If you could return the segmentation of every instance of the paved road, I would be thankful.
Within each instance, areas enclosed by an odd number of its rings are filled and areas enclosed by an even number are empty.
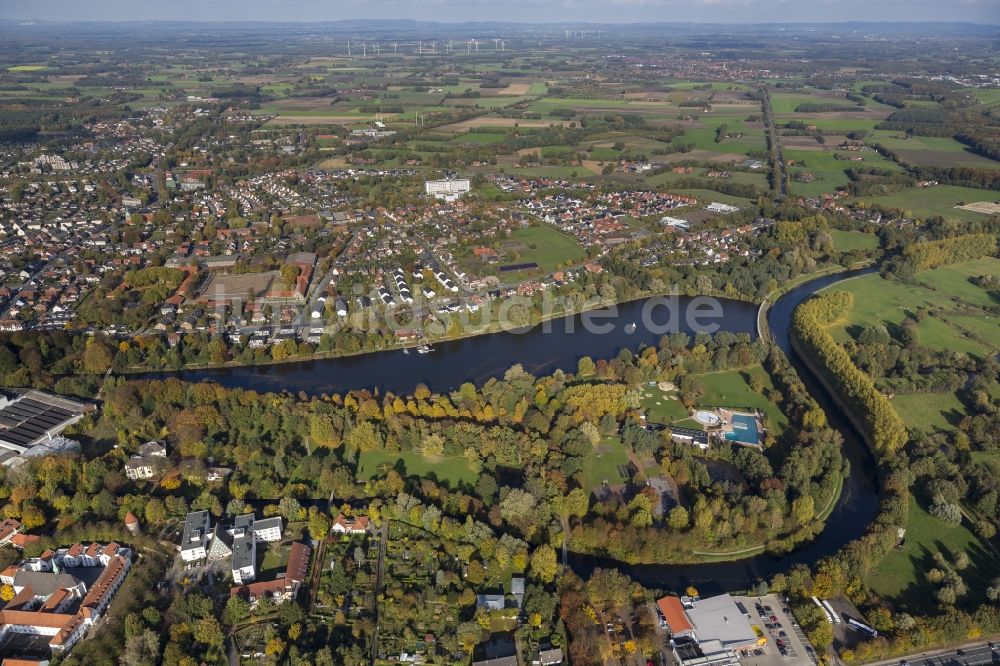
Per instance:
[[[787,183],[788,179],[784,157],[779,135],[776,127],[770,102],[769,94],[766,87],[761,88],[765,97],[763,101],[762,106],[765,116],[765,124],[775,150],[775,154],[777,158],[780,181],[777,185],[778,199],[784,199],[787,194]]]
[[[909,666],[967,666],[1000,665],[1000,644],[994,643],[995,651],[986,642],[955,649],[932,653],[926,656],[921,655],[880,662],[869,666],[896,666],[905,663]]]

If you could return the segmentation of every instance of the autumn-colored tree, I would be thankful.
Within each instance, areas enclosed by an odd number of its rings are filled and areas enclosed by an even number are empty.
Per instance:
[[[332,418],[326,415],[315,414],[310,417],[310,438],[316,445],[325,447],[334,448],[338,447],[341,443],[340,437],[336,430]]]
[[[109,369],[113,360],[113,354],[111,345],[102,337],[98,336],[88,338],[83,356],[83,367],[86,372],[92,374],[103,374]]]
[[[351,432],[348,438],[350,445],[354,448],[362,452],[376,450],[382,448],[383,444],[382,435],[371,421],[360,421]]]
[[[267,656],[274,657],[280,656],[284,651],[286,646],[284,641],[277,637],[274,637],[267,641],[265,648],[265,653]]]
[[[549,583],[554,579],[558,569],[556,554],[554,549],[549,544],[541,544],[531,556],[531,570],[543,583]]]

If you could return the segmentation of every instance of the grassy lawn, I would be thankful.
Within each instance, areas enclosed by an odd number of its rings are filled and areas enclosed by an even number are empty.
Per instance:
[[[390,468],[402,460],[406,476],[428,477],[433,476],[454,486],[461,482],[472,483],[476,480],[477,474],[469,466],[466,460],[460,457],[443,457],[436,459],[428,459],[418,452],[408,451],[393,453],[382,450],[362,452],[360,455],[357,475],[359,480],[369,480],[377,475],[382,476]]]
[[[610,485],[619,485],[625,483],[626,478],[622,476],[620,468],[629,466],[629,461],[623,444],[618,437],[608,437],[603,440],[592,453],[585,457],[582,471],[583,477],[583,487],[589,491],[600,486],[606,481]]]
[[[889,328],[890,333],[897,332],[898,327],[910,312],[914,312],[919,306],[930,306],[942,300],[932,292],[918,285],[911,285],[893,280],[887,280],[876,274],[872,274],[859,278],[850,280],[836,287],[836,291],[847,291],[854,294],[854,305],[848,317],[834,322],[830,328],[831,334],[839,341],[848,341],[848,331],[859,332],[865,326],[881,322]]]
[[[950,556],[964,549],[973,561],[970,567],[961,573],[968,583],[970,591],[966,598],[970,601],[981,600],[987,581],[993,576],[1000,565],[991,551],[963,524],[953,525],[934,518],[911,496],[908,522],[904,547],[892,551],[872,572],[867,582],[878,594],[893,599],[902,605],[903,609],[924,609],[935,604],[933,594],[935,586],[925,579],[925,573],[934,567],[932,559],[934,553],[940,551]]]
[[[955,423],[965,416],[965,407],[959,400],[955,393],[918,393],[896,395],[892,400],[892,404],[908,427],[918,428],[928,433],[954,431]]]
[[[698,379],[704,389],[703,395],[698,398],[698,405],[705,408],[726,407],[741,409],[758,409],[766,415],[766,426],[772,429],[774,435],[780,434],[788,425],[787,419],[778,406],[768,400],[763,394],[752,389],[748,380],[755,377],[759,379],[765,390],[773,388],[769,375],[759,366],[745,370],[718,372],[698,375]]]
[[[934,349],[961,352],[982,358],[988,354],[988,350],[981,344],[965,336],[958,330],[950,324],[950,320],[929,316],[919,323],[916,328],[918,343]]]
[[[1000,277],[1000,260],[989,257],[977,260],[943,267],[920,273],[917,277],[918,281],[931,287],[956,300],[979,306],[993,306],[995,302],[988,292],[971,283],[968,278],[984,275],[990,275]]]
[[[258,558],[261,550],[265,551],[260,566],[259,579],[264,580],[273,580],[277,575],[285,572],[291,548],[291,542],[282,542],[276,543],[258,544]]]
[[[968,278],[979,275],[1000,275],[1000,259],[986,258],[922,272],[916,276],[917,284],[907,284],[894,280],[887,280],[875,274],[851,280],[837,287],[837,290],[852,292],[856,299],[848,317],[834,323],[830,328],[831,334],[839,341],[844,342],[867,325],[883,322],[894,335],[907,315],[922,305],[938,310],[936,316],[926,318],[916,326],[920,344],[936,349],[959,351],[982,357],[1000,346],[1000,319],[979,311],[978,307],[994,305],[994,301],[988,292],[972,284]]]
[[[557,265],[579,261],[585,257],[585,252],[574,239],[547,225],[543,224],[523,229],[519,229],[512,234],[511,240],[520,242],[526,245],[526,249],[519,251],[517,260],[512,263],[537,263],[541,270],[548,271],[556,269]]]
[[[837,251],[844,252],[850,252],[856,250],[871,250],[879,247],[879,240],[877,236],[859,231],[848,231],[836,229],[829,231],[834,241],[834,247]]]
[[[994,316],[972,315],[949,315],[948,319],[951,324],[966,333],[995,347],[1000,346],[1000,318]]]
[[[688,417],[687,411],[681,402],[676,397],[675,392],[671,391],[664,392],[655,386],[647,386],[642,390],[641,406],[645,411],[647,418],[652,422],[666,424],[672,423]]]

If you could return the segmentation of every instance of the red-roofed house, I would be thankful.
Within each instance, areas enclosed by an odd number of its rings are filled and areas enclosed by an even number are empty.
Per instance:
[[[689,621],[682,604],[679,598],[675,596],[667,596],[657,600],[657,605],[667,624],[670,633],[675,637],[680,637],[692,635],[694,629]]]
[[[8,518],[0,522],[0,545],[4,545],[11,542],[13,537],[20,533],[22,527],[20,522],[12,518]]]

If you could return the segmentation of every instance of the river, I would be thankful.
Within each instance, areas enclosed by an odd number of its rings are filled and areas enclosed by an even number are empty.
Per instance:
[[[393,350],[326,359],[253,366],[160,373],[145,376],[175,376],[188,381],[212,380],[226,386],[266,392],[291,391],[314,395],[366,388],[399,394],[411,392],[421,382],[437,392],[448,392],[468,381],[480,384],[493,377],[501,377],[512,364],[520,363],[525,370],[537,376],[549,374],[558,369],[575,372],[579,358],[588,355],[594,359],[613,358],[623,347],[635,350],[641,345],[656,345],[666,329],[691,334],[702,331],[713,332],[713,326],[734,332],[754,335],[757,307],[747,302],[725,299],[701,299],[680,296],[639,300],[583,314],[554,319],[530,328],[476,336],[436,344],[431,354]],[[706,304],[710,300],[722,305],[717,317],[713,318]],[[697,311],[702,314],[691,322],[685,314]],[[608,324],[614,325],[606,333],[595,330]],[[636,326],[633,331],[628,325],[634,322]]]
[[[262,391],[286,391],[316,395],[364,387],[407,394],[420,382],[439,392],[453,390],[466,380],[480,384],[493,377],[500,377],[513,363],[520,363],[527,371],[540,376],[560,369],[573,372],[580,357],[611,358],[624,348],[635,350],[642,344],[656,345],[663,332],[655,327],[673,321],[675,329],[691,334],[706,328],[676,316],[697,304],[692,298],[678,297],[669,302],[648,299],[623,304],[608,310],[556,319],[530,329],[472,337],[436,345],[433,353],[423,355],[396,350],[346,357],[269,365],[164,373],[190,381],[212,380],[226,386]],[[682,590],[689,584],[705,589],[742,590],[755,582],[781,572],[798,563],[810,565],[861,535],[874,517],[878,498],[873,462],[861,439],[789,347],[790,314],[799,303],[820,289],[875,269],[867,268],[821,277],[792,289],[776,301],[767,314],[772,337],[787,354],[810,391],[824,409],[830,423],[844,438],[844,456],[850,461],[851,473],[844,482],[842,494],[818,538],[787,555],[777,556],[766,554],[735,561],[706,564],[679,565],[667,564],[632,565],[579,554],[570,554],[570,566],[584,577],[596,567],[616,567],[648,587]],[[703,318],[703,323],[736,333],[755,334],[757,307],[745,302],[721,299],[721,318]],[[599,333],[584,325],[585,320],[615,324],[610,332]]]

